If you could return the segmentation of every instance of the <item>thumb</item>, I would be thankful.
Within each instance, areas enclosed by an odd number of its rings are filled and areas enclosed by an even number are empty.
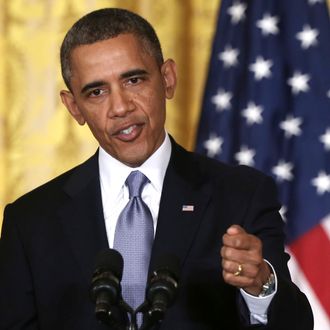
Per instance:
[[[235,224],[235,225],[230,226],[227,230],[227,234],[231,235],[235,235],[243,233],[245,233],[245,230],[240,226]]]

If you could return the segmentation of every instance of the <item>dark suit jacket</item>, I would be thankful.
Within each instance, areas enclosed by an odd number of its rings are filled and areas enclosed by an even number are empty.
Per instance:
[[[175,303],[167,312],[160,330],[244,329],[248,324],[246,309],[237,289],[224,283],[222,276],[220,252],[222,235],[231,224],[239,224],[262,240],[264,257],[274,266],[278,276],[278,291],[269,308],[268,326],[261,329],[288,329],[311,330],[313,321],[310,308],[306,298],[291,281],[287,267],[288,256],[283,251],[283,225],[279,215],[274,184],[271,179],[252,169],[243,166],[231,167],[184,150],[173,142],[172,156],[166,173],[160,205],[157,229],[151,257],[151,268],[158,256],[167,252],[176,254],[181,259],[181,287]],[[99,251],[108,247],[102,208],[97,154],[84,163],[20,198],[6,208],[0,250],[0,329],[85,330],[108,329],[96,321],[94,315],[94,306],[89,297],[89,292],[95,257]],[[194,205],[194,212],[182,212],[182,205]]]

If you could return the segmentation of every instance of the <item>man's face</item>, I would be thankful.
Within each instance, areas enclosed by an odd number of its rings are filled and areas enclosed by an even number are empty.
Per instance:
[[[88,45],[79,46],[72,51],[71,58],[71,65],[72,77],[70,82],[72,93],[68,91],[61,91],[61,98],[73,117],[82,125],[86,122],[100,145],[112,156],[123,163],[133,167],[141,165],[163,142],[165,135],[164,125],[165,121],[165,108],[166,98],[173,98],[176,82],[176,76],[175,63],[171,60],[166,61],[160,69],[155,60],[144,48],[141,41],[132,34],[123,34],[114,38]]]

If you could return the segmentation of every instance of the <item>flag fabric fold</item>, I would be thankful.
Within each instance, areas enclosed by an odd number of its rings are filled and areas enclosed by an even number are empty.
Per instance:
[[[215,36],[196,143],[196,151],[225,162],[252,166],[272,176],[278,184],[279,194],[282,205],[281,213],[286,223],[287,247],[292,256],[292,272],[293,278],[310,299],[314,313],[316,330],[330,329],[330,282],[327,278],[330,271],[330,23],[327,3],[323,0],[222,0]]]

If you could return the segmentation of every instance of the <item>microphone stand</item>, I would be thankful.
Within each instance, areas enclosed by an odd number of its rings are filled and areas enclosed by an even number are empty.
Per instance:
[[[145,301],[135,310],[122,299],[119,302],[117,306],[121,311],[127,313],[129,316],[126,324],[123,324],[118,315],[112,308],[103,313],[98,315],[99,320],[100,320],[107,325],[117,330],[147,330],[149,329],[161,321],[163,314],[160,314],[158,309],[152,308],[151,307],[147,300]],[[137,323],[137,313],[143,313],[143,322],[140,328]]]
[[[158,314],[152,309],[148,301],[146,300],[135,310],[134,314],[134,318],[136,318],[137,313],[142,312],[144,317],[143,318],[143,322],[139,330],[147,330],[154,326],[162,320],[162,318],[160,319]]]
[[[125,329],[126,330],[138,330],[136,319],[136,311],[129,305],[123,300],[121,300],[119,304],[119,308],[120,307],[130,316],[129,319],[129,323]]]

